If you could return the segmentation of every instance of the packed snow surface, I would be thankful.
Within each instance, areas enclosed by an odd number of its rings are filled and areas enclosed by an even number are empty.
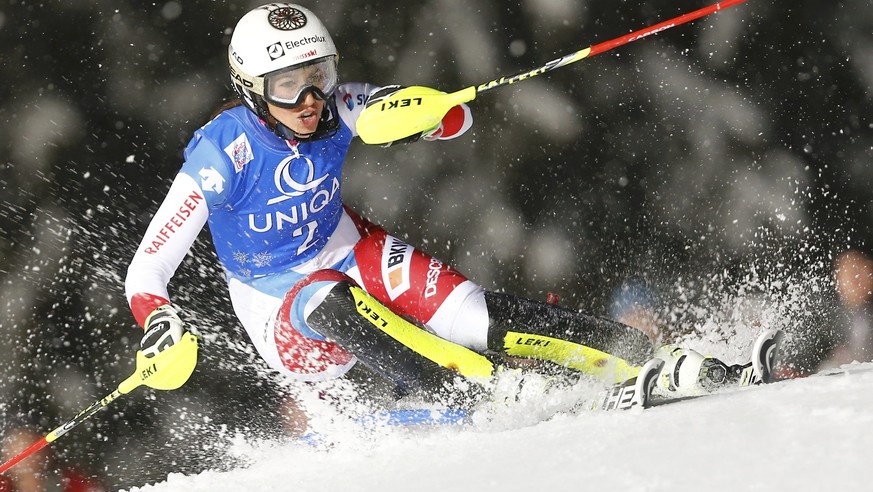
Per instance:
[[[341,428],[325,434],[326,444],[240,442],[235,451],[249,463],[228,471],[209,471],[192,476],[170,475],[166,482],[133,489],[139,491],[217,492],[222,491],[458,491],[699,491],[873,491],[873,466],[868,455],[873,449],[873,363],[845,365],[843,373],[808,377],[645,409],[614,412],[586,411],[576,414],[558,414],[538,424],[529,405],[510,406],[488,420],[465,427],[381,428],[364,432]]]

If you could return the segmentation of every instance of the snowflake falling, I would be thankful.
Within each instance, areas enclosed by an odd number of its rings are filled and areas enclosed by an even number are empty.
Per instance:
[[[238,251],[233,253],[233,260],[240,264],[244,264],[248,262],[249,261],[247,253],[240,251]]]

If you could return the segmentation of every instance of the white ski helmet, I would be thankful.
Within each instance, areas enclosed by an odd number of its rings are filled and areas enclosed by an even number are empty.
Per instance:
[[[301,137],[310,140],[328,137],[336,131],[338,124],[334,94],[338,80],[336,48],[325,26],[311,11],[299,5],[283,3],[273,3],[253,9],[240,19],[232,35],[228,51],[230,75],[234,89],[244,104],[266,122],[276,134],[283,138],[295,140],[302,138],[271,117],[266,102],[280,107],[293,108],[300,104],[309,92],[315,97],[326,101],[318,128],[314,134]]]

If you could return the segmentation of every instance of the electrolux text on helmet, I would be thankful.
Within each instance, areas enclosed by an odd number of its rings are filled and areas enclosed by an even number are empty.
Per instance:
[[[283,43],[286,49],[291,49],[302,46],[312,43],[324,43],[327,39],[323,36],[314,35],[305,37],[299,40],[290,41],[286,41]]]
[[[290,50],[313,43],[324,43],[326,39],[324,36],[313,35],[302,38],[298,40],[284,41],[278,41],[271,44],[266,47],[268,53],[271,61],[275,60],[282,57],[286,54],[286,50]],[[312,51],[313,54],[316,51]],[[297,57],[299,60],[301,57]]]

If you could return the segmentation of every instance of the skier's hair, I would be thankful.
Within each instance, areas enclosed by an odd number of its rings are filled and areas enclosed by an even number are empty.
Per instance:
[[[242,102],[238,97],[234,96],[224,101],[214,110],[210,116],[208,121],[210,121],[217,117],[220,114],[225,111],[244,104]]]

